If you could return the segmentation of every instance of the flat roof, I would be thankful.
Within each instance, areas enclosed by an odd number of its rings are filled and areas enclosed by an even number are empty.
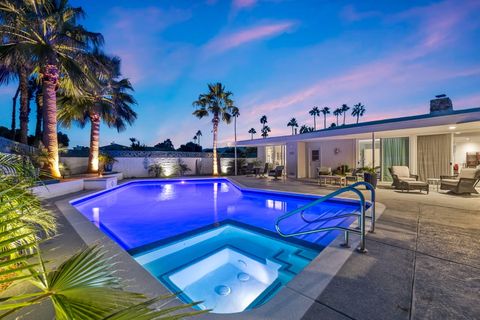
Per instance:
[[[348,124],[314,131],[307,133],[292,135],[277,136],[247,140],[238,141],[237,146],[265,145],[282,144],[289,142],[315,140],[325,138],[331,138],[336,139],[351,135],[356,135],[375,132],[380,132],[442,126],[449,125],[454,125],[479,122],[478,129],[480,131],[480,108],[469,108],[471,109],[456,110],[403,117],[386,119],[363,122],[356,124]]]

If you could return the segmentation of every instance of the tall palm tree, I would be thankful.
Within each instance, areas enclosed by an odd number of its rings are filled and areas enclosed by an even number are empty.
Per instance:
[[[197,139],[198,139],[196,135],[192,138],[195,144],[197,144]]]
[[[309,112],[310,115],[313,116],[314,122],[314,130],[316,130],[316,117],[320,115],[320,111],[318,107],[314,106]]]
[[[199,143],[201,143],[200,141],[202,134],[201,130],[198,130],[196,134],[196,136],[198,140],[198,145],[202,145]]]
[[[319,111],[323,114],[324,118],[324,129],[326,129],[326,118],[327,114],[330,114],[330,108],[326,107],[323,108]]]
[[[69,127],[73,121],[78,122],[83,127],[89,122],[91,126],[90,137],[90,143],[88,167],[88,172],[95,173],[99,171],[99,148],[100,126],[102,120],[109,127],[116,128],[119,132],[125,130],[127,124],[131,125],[137,116],[132,107],[137,103],[131,94],[133,87],[128,79],[119,79],[120,75],[120,60],[115,57],[99,56],[97,59],[104,62],[107,72],[101,67],[95,71],[98,76],[97,85],[85,88],[82,95],[78,97],[72,96],[65,96],[60,99],[59,120],[62,125]]]
[[[61,88],[70,94],[74,94],[77,90],[93,79],[89,69],[82,67],[82,61],[86,59],[90,50],[103,44],[103,37],[98,33],[92,33],[77,24],[77,20],[85,15],[82,9],[73,7],[66,1],[48,0],[35,0],[27,1],[3,0],[0,4],[0,14],[12,17],[0,26],[0,32],[5,40],[0,46],[0,61],[15,59],[15,52],[27,52],[34,63],[34,69],[41,81],[43,96],[43,112],[44,124],[43,141],[49,153],[49,164],[50,172],[53,177],[60,177],[57,132],[57,90]]]
[[[341,108],[341,109],[343,116],[343,125],[345,125],[346,118],[346,114],[347,112],[350,108],[347,104],[343,104]]]
[[[268,116],[264,115],[260,118],[260,122],[262,125],[262,127],[265,127],[267,123],[268,122],[267,117]]]
[[[362,103],[358,102],[360,103],[355,104],[352,110],[352,111],[351,115],[355,117],[356,117],[356,122],[358,125],[359,121],[359,118],[363,116],[366,111],[365,107]]]
[[[231,108],[231,113],[234,119],[234,143],[235,141],[234,150],[234,156],[235,160],[234,167],[234,172],[236,176],[237,174],[238,169],[237,162],[237,136],[236,121],[239,115],[240,115],[238,107],[232,105]]]
[[[233,101],[230,96],[234,95],[230,91],[226,91],[224,85],[220,83],[216,83],[214,84],[208,84],[208,92],[199,95],[198,100],[194,101],[193,104],[197,109],[193,113],[193,115],[200,119],[207,116],[212,116],[213,132],[213,175],[218,175],[218,157],[217,153],[218,133],[218,126],[220,121],[223,121],[227,123],[231,123],[231,110],[233,106]]]
[[[271,130],[269,126],[268,125],[264,125],[261,130],[261,134],[263,138],[267,138],[269,134],[270,131],[271,133]]]
[[[13,139],[15,139],[16,119],[16,101],[19,94],[20,98],[20,142],[26,144],[28,135],[29,102],[29,78],[32,71],[31,56],[28,50],[17,46],[16,47],[12,47],[8,55],[4,56],[0,63],[0,84],[7,84],[14,80],[18,80],[18,87],[13,99],[12,120],[12,133]],[[3,25],[15,28],[20,26],[19,22],[15,20],[15,15],[0,9],[0,19]],[[11,35],[6,35],[8,38],[10,43],[19,41],[19,36]]]
[[[294,128],[297,128],[298,126],[298,124],[295,118],[293,118],[287,123],[287,127],[288,126],[292,127],[292,135],[294,135]]]
[[[333,114],[336,118],[336,126],[338,126],[339,122],[339,117],[342,113],[342,109],[340,108],[338,108],[334,110],[333,113]]]
[[[251,134],[251,140],[253,140],[253,135],[257,133],[255,129],[253,128],[252,128],[247,132]]]

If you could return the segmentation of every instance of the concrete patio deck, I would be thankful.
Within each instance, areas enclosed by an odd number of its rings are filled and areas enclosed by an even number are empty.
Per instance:
[[[415,192],[403,193],[392,190],[377,189],[377,200],[387,207],[377,222],[376,233],[368,235],[367,242],[368,254],[353,253],[323,292],[313,301],[314,303],[302,319],[480,319],[480,239],[476,236],[480,231],[480,196],[461,197],[433,192],[428,195]],[[81,238],[53,204],[60,199],[53,199],[47,204],[59,214],[60,235],[44,244],[45,258],[58,262],[85,245]],[[242,176],[231,179],[247,187],[326,195],[334,189],[317,186],[315,182],[288,180],[274,180]],[[43,303],[31,319],[37,319],[39,314],[52,318],[51,308]],[[303,293],[316,283],[305,283],[303,290],[296,290],[305,297],[305,301],[313,300]],[[121,274],[128,278],[130,270],[122,270]],[[132,289],[137,289],[132,282]]]
[[[468,319],[480,319],[480,202],[480,195],[458,196],[435,192],[428,195],[415,192],[403,193],[393,190],[377,189],[377,201],[386,205],[386,209],[377,222],[376,232],[367,236],[368,254],[353,254],[344,265],[305,315],[303,319]],[[235,177],[234,180],[249,187],[321,194],[330,193],[331,189],[320,188],[315,182],[304,182],[288,180],[275,181],[250,177]]]

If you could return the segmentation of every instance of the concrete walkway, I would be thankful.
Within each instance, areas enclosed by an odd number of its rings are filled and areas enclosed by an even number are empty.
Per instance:
[[[376,233],[368,235],[367,246],[369,252],[365,254],[354,253],[341,269],[305,315],[305,319],[480,319],[480,196],[454,196],[433,191],[428,195],[416,192],[404,193],[393,190],[377,189],[377,201],[383,203],[387,208],[377,222]],[[327,194],[333,190],[320,187],[314,183],[285,180],[275,181],[250,177],[236,177],[234,180],[247,187],[319,194]]]

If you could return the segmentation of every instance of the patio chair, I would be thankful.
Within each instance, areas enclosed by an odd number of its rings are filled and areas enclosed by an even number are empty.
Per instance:
[[[418,175],[411,174],[409,168],[406,166],[393,166],[389,168],[388,169],[393,179],[393,181],[392,186],[397,189],[401,189],[402,182],[411,182],[418,181]]]
[[[316,168],[317,174],[317,176],[326,175],[332,175],[332,168],[330,167],[318,167]]]
[[[392,186],[396,189],[400,189],[403,193],[406,189],[408,193],[411,190],[418,190],[421,192],[423,189],[429,195],[429,183],[422,181],[418,181],[418,175],[411,174],[409,168],[406,166],[393,166],[388,168],[393,180]]]
[[[273,177],[274,177],[274,180],[278,180],[278,177],[281,177],[283,173],[284,167],[285,166],[278,166],[274,169],[269,171],[268,176]]]
[[[473,193],[478,194],[476,187],[480,180],[480,168],[463,168],[458,176],[459,177],[451,176],[440,176],[440,189],[450,191],[456,194],[469,194]]]

